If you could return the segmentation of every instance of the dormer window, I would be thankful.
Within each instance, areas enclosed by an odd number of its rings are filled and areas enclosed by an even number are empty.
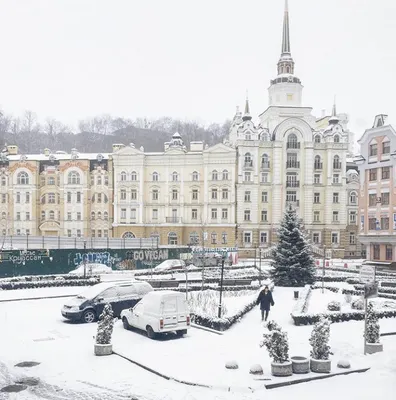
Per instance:
[[[339,135],[335,135],[334,138],[334,143],[340,143],[340,136]]]
[[[245,134],[245,140],[252,140],[251,133],[249,132]]]
[[[316,135],[314,138],[314,142],[317,143],[321,143],[321,139],[320,135]]]

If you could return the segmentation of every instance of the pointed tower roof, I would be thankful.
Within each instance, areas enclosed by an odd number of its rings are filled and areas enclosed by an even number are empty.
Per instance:
[[[285,0],[285,8],[284,12],[283,29],[282,44],[282,48],[281,55],[288,54],[290,55],[290,40],[289,19],[289,15],[288,0]]]
[[[334,101],[332,111],[332,115],[329,120],[329,124],[334,125],[338,123],[339,123],[340,119],[337,117],[336,106],[336,98],[334,98]]]
[[[252,118],[250,114],[250,108],[249,104],[248,93],[246,96],[245,109],[244,114],[242,119],[245,121],[247,120],[251,120]]]

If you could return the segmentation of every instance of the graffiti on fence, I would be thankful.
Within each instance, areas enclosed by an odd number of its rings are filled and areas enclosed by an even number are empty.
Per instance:
[[[76,253],[73,261],[75,266],[79,265],[84,262],[91,263],[97,263],[104,264],[109,266],[115,262],[114,257],[111,256],[109,252],[105,251],[106,252],[98,252]]]
[[[0,256],[0,262],[6,261],[10,261],[15,265],[19,265],[23,264],[23,266],[26,262],[37,261],[43,262],[44,258],[48,258],[49,254],[48,250],[20,250],[22,251],[15,252],[9,251],[11,252],[3,252]]]

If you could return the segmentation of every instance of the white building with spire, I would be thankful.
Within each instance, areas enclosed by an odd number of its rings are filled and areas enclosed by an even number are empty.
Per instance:
[[[303,87],[301,81],[295,74],[295,64],[291,54],[289,14],[288,1],[285,1],[281,55],[277,65],[277,76],[271,80],[268,90],[268,108],[259,115],[259,123],[255,126],[249,111],[249,103],[247,98],[244,115],[237,110],[230,131],[230,143],[237,148],[238,165],[236,189],[237,209],[238,245],[244,249],[269,246],[276,240],[276,231],[286,208],[290,205],[297,210],[315,244],[333,249],[335,256],[358,256],[359,250],[350,231],[356,232],[357,221],[351,217],[351,206],[354,213],[358,204],[348,205],[347,159],[350,137],[345,116],[342,124],[334,104],[332,116],[325,121],[312,115],[312,107],[303,106]],[[351,227],[350,221],[354,221]]]

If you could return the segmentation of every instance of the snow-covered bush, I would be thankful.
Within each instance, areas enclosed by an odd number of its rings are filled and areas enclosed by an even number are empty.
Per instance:
[[[260,343],[260,347],[266,346],[270,356],[274,363],[283,363],[289,361],[289,349],[288,338],[287,333],[281,330],[280,326],[276,324],[279,329],[269,331],[269,333],[264,333],[262,342]],[[271,326],[274,327],[275,323]]]
[[[352,309],[361,310],[365,309],[364,308],[364,301],[360,298],[353,300],[351,304]]]
[[[330,321],[323,317],[314,325],[309,342],[312,348],[310,354],[312,359],[321,360],[329,360],[330,350],[329,342],[330,336]]]
[[[329,302],[327,307],[329,311],[339,311],[341,310],[341,306],[340,302],[336,301],[332,301],[330,302]]]
[[[281,326],[274,321],[272,320],[268,322],[267,326],[266,326],[269,331],[280,330],[281,330]]]
[[[367,325],[366,342],[369,343],[379,343],[380,339],[380,327],[378,321],[378,317],[374,311],[374,308],[372,303],[370,302],[367,306]]]
[[[114,318],[113,311],[111,306],[108,302],[104,307],[103,311],[99,318],[98,326],[97,330],[96,341],[97,344],[111,344],[111,338],[113,330],[114,322]]]

